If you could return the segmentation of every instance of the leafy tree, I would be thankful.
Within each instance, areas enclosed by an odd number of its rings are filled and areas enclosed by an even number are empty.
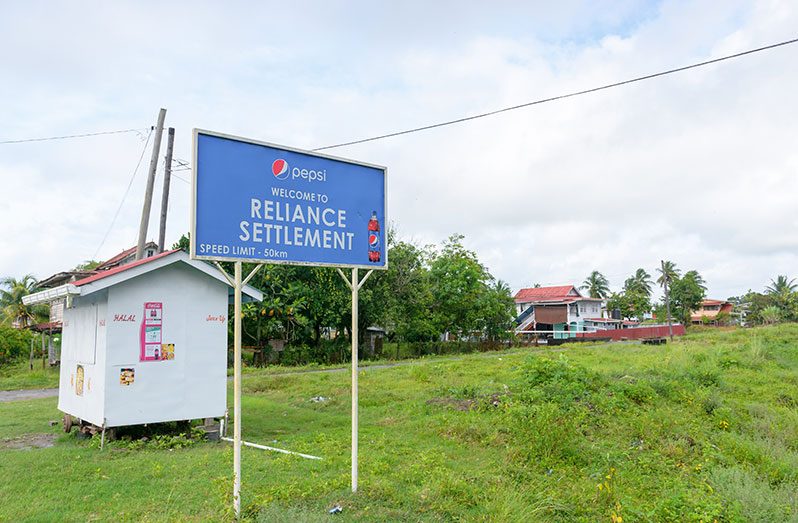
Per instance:
[[[172,250],[182,250],[188,252],[190,249],[190,233],[186,233],[181,235],[180,239],[172,245]]]
[[[426,261],[429,257],[429,253],[411,243],[399,242],[389,248],[389,268],[385,275],[386,284],[391,291],[383,303],[386,313],[386,326],[399,341],[431,341],[439,335],[439,331],[430,313],[433,307],[433,299],[429,272],[426,266]]]
[[[584,281],[582,286],[579,288],[582,290],[587,290],[590,297],[595,298],[606,298],[610,293],[608,280],[598,271],[594,270]]]
[[[0,280],[0,286],[5,287],[0,289],[0,311],[3,321],[10,324],[16,322],[23,328],[35,323],[47,315],[41,307],[24,305],[22,301],[22,297],[37,291],[37,281],[32,275],[28,274],[19,279],[8,277]]]
[[[738,297],[732,297],[727,300],[733,303],[737,311],[744,314],[746,324],[751,325],[765,323],[762,315],[762,311],[773,304],[773,300],[770,296],[750,290],[745,294]]]
[[[89,271],[93,270],[103,262],[92,260],[86,260],[78,265],[72,270],[77,271]]]
[[[703,278],[695,271],[689,271],[683,278],[676,277],[670,282],[669,286],[672,316],[686,325],[690,325],[690,320],[691,312],[698,309],[706,294],[706,288],[703,283]]]
[[[633,289],[619,293],[613,293],[609,298],[607,304],[607,309],[611,311],[616,309],[620,311],[621,315],[624,319],[633,319],[642,320],[647,312],[651,312],[651,305],[649,297],[641,290],[637,289]]]
[[[8,326],[0,324],[0,365],[14,360],[18,358],[23,354],[27,352],[29,346],[33,335],[29,330],[12,328]]]
[[[441,252],[432,259],[430,269],[432,293],[434,300],[433,313],[441,332],[449,332],[455,334],[468,335],[477,329],[477,321],[480,315],[479,300],[489,276],[486,270],[479,262],[475,253],[466,249],[462,244],[463,236],[455,233],[444,244]]]
[[[511,335],[510,330],[514,317],[514,300],[509,287],[505,282],[499,280],[487,286],[479,302],[480,316],[478,327],[485,335],[487,339],[494,342],[508,339]]]

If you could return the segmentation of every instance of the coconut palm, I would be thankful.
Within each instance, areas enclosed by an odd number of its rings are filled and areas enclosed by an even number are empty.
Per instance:
[[[609,296],[609,281],[598,271],[594,270],[585,280],[580,288],[582,290],[587,290],[590,297],[603,299]]]
[[[680,274],[680,270],[676,268],[676,266],[673,262],[669,261],[663,261],[663,267],[657,268],[657,272],[661,274],[660,275],[656,282],[661,286],[664,287],[666,283],[669,285],[674,281],[679,278]]]
[[[624,291],[639,294],[643,294],[648,297],[651,297],[652,287],[652,283],[651,276],[642,268],[638,268],[634,275],[626,280],[624,284]]]
[[[691,270],[684,274],[683,279],[694,282],[697,286],[705,292],[707,291],[706,283],[702,276],[695,270]]]
[[[778,275],[776,279],[771,281],[771,285],[766,287],[765,292],[768,296],[773,304],[778,308],[785,319],[791,319],[795,312],[795,305],[798,300],[798,294],[796,294],[796,288],[798,288],[798,284],[795,279],[789,279],[784,275]]]
[[[788,280],[787,275],[778,275],[776,279],[771,281],[771,285],[766,287],[765,292],[767,294],[780,297],[793,293],[798,289],[798,284],[795,279]]]
[[[22,327],[26,327],[35,322],[36,318],[41,312],[40,310],[23,304],[22,298],[36,290],[37,280],[29,274],[18,280],[12,277],[8,277],[0,280],[0,286],[5,287],[0,289],[0,313],[4,321],[11,323],[17,323]]]

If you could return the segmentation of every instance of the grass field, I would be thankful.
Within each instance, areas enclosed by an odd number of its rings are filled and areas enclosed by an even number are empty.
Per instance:
[[[59,374],[59,368],[47,366],[43,368],[41,360],[36,360],[32,372],[27,361],[22,361],[0,366],[0,391],[7,390],[25,389],[46,388],[53,388],[58,386]]]
[[[627,521],[741,521],[798,522],[798,324],[748,330],[702,331],[663,347],[628,344],[576,345],[550,349],[474,354],[361,372],[360,491],[349,494],[349,374],[321,373],[269,376],[256,371],[245,374],[243,430],[244,439],[322,456],[321,462],[245,448],[243,452],[243,505],[246,518],[253,521]],[[83,441],[61,434],[51,448],[17,449],[26,434],[57,434],[60,429],[47,423],[58,418],[55,398],[0,404],[0,521],[214,521],[230,519],[232,451],[229,443],[201,443],[185,446],[181,439],[155,438],[144,444],[114,442],[101,452],[94,441]],[[343,513],[330,517],[326,511],[338,503]],[[327,402],[309,401],[323,395]]]

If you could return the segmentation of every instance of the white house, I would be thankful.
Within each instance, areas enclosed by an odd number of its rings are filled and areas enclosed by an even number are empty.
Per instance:
[[[568,337],[569,333],[589,331],[608,328],[607,320],[602,320],[602,310],[603,300],[583,296],[574,285],[561,286],[526,288],[518,291],[515,296],[515,303],[518,316],[516,320],[516,332],[543,331],[552,334],[554,338]]]

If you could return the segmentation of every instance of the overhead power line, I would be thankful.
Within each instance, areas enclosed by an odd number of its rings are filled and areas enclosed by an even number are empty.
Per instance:
[[[35,142],[66,139],[90,137],[102,135],[106,135],[128,133],[141,133],[148,129],[144,128],[145,129],[124,129],[120,130],[106,131],[59,136],[11,140],[0,141],[0,145],[5,144],[12,144],[30,142]]]
[[[147,135],[145,143],[126,189],[106,232],[92,259],[96,259],[116,221],[126,198],[132,186],[148,146],[153,131],[151,128]]]
[[[798,38],[765,46],[689,65],[596,87],[533,101],[479,114],[409,129],[385,134],[377,136],[345,142],[313,149],[313,151],[320,151],[379,140],[466,122],[536,105],[592,93],[633,83],[668,75],[725,61],[791,44],[798,43]]]

